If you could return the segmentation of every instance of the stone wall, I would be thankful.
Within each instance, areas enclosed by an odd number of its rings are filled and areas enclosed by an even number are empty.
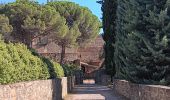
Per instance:
[[[45,58],[49,58],[55,60],[56,62],[60,62],[61,54],[59,53],[40,53],[41,55],[47,57]],[[77,53],[66,53],[65,56],[64,60],[65,58],[65,61],[73,61],[78,59]]]
[[[77,59],[81,59],[82,62],[99,61],[100,61],[99,56],[101,53],[103,49],[104,41],[102,38],[102,36],[98,36],[96,39],[85,46],[77,48],[78,47],[74,48],[66,48],[65,55],[65,60],[68,61],[73,61]],[[49,42],[48,44],[47,39],[48,41],[47,37],[40,37],[43,39],[35,38],[33,41],[32,46],[38,53],[51,58],[57,61],[60,61],[61,53],[61,47],[57,45],[53,42]],[[40,42],[42,39],[42,43]]]
[[[131,100],[170,100],[170,87],[157,85],[148,85],[138,84],[134,84],[130,82],[123,80],[114,80],[114,89],[120,94],[126,97]]]
[[[65,77],[61,78],[60,78],[49,80],[42,80],[26,82],[22,82],[8,85],[0,85],[0,100],[61,100],[66,96],[68,92],[67,91],[67,78]]]
[[[75,81],[75,76],[71,76],[67,77],[67,88],[68,92],[71,92],[74,87],[75,83],[74,85]]]

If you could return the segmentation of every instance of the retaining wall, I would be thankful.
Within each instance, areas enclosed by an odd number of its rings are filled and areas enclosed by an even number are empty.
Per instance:
[[[150,85],[136,84],[123,80],[114,80],[114,87],[115,91],[116,91],[120,94],[131,100],[170,100],[170,87],[158,85]]]
[[[71,85],[71,83],[67,83],[67,77],[62,77],[64,78],[60,78],[48,80],[42,80],[26,82],[22,82],[8,85],[0,85],[0,100],[61,100],[66,96],[68,92],[67,90],[67,86]]]

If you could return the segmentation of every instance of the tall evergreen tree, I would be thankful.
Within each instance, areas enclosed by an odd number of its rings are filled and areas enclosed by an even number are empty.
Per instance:
[[[128,78],[130,80],[137,83],[143,83],[162,84],[166,84],[164,85],[170,84],[169,77],[170,77],[169,70],[170,72],[169,59],[170,55],[169,48],[170,39],[169,38],[170,31],[170,26],[169,5],[169,0],[141,0],[143,1],[137,0],[137,2],[132,2],[130,3],[137,6],[132,9],[131,8],[131,12],[135,12],[136,13],[131,13],[131,16],[135,16],[136,21],[132,21],[135,23],[127,22],[130,24],[126,24],[126,30],[128,33],[127,38],[123,41],[125,41],[126,53],[125,51],[126,60],[125,58],[126,66],[125,71]],[[125,17],[129,19],[127,16]]]
[[[116,77],[119,77],[124,78],[128,75],[125,74],[125,69],[124,69],[126,66],[126,52],[125,41],[124,41],[127,35],[127,32],[125,28],[126,24],[129,21],[126,18],[127,15],[129,15],[129,12],[127,11],[130,11],[129,0],[118,0],[117,3],[118,7],[117,8],[117,13],[116,17],[117,15],[116,26],[116,30],[115,41],[116,39],[115,46],[114,58],[116,69]]]
[[[116,19],[117,4],[117,0],[103,0],[102,2],[98,2],[102,4],[103,18],[102,17],[103,21],[103,32],[104,30],[103,38],[105,42],[104,51],[105,49],[105,65],[107,74],[112,75],[110,76],[114,76],[116,72],[115,70],[114,55],[115,47],[114,49],[115,39],[115,35]]]

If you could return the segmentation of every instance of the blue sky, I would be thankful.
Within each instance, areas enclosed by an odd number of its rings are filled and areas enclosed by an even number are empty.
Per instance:
[[[81,6],[85,6],[89,8],[93,13],[94,14],[97,16],[98,16],[98,17],[101,21],[102,14],[101,9],[101,5],[95,2],[98,0],[69,0],[71,1],[81,5]],[[2,3],[14,2],[16,0],[0,0]],[[36,0],[40,3],[46,3],[47,0]]]

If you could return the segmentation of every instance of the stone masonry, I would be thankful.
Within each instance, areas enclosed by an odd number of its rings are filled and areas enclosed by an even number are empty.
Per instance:
[[[123,80],[114,80],[114,87],[115,91],[116,91],[120,94],[131,100],[170,100],[170,87],[157,85],[150,85],[136,84]]]
[[[67,94],[67,78],[65,77],[61,78],[60,78],[49,80],[42,80],[26,82],[22,82],[8,85],[0,85],[0,100],[62,100]]]

